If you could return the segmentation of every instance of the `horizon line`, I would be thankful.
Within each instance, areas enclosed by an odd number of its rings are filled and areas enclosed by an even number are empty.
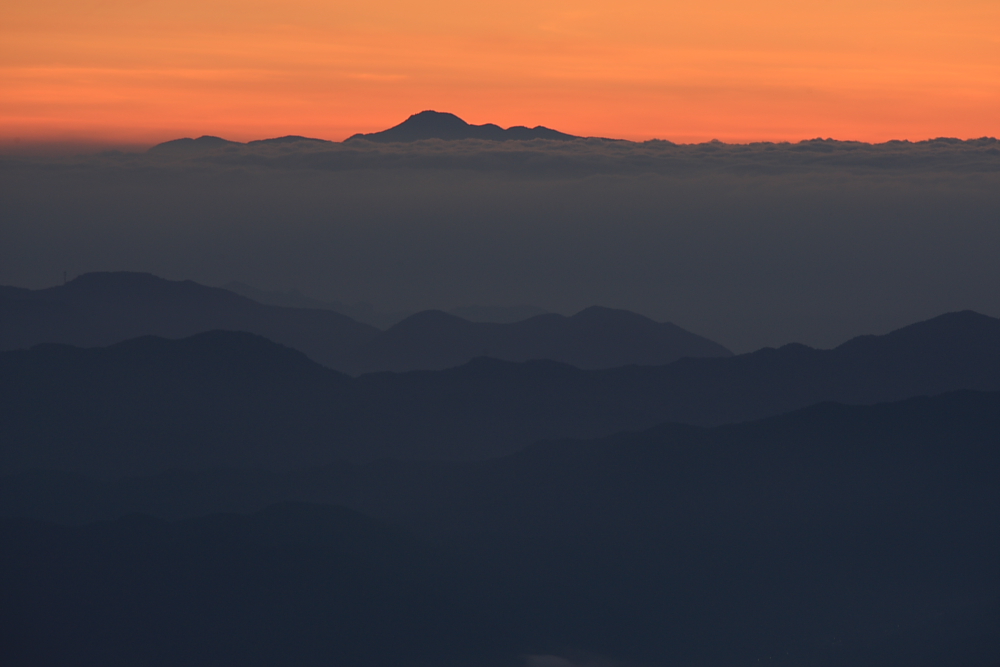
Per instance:
[[[289,133],[253,139],[229,139],[216,134],[203,134],[196,136],[178,136],[160,141],[154,140],[127,140],[93,137],[0,137],[0,155],[66,155],[73,151],[77,154],[94,154],[104,152],[143,153],[156,146],[180,140],[217,139],[243,146],[290,137],[300,137],[304,141],[314,141],[333,144],[342,144],[359,135],[372,133],[356,133],[342,139],[333,139]],[[696,146],[710,144],[733,146],[748,146],[764,144],[777,145],[792,145],[815,142],[823,142],[877,146],[889,144],[918,144],[939,141],[961,142],[984,141],[998,141],[998,136],[988,135],[964,137],[937,135],[920,139],[898,138],[875,141],[817,136],[798,139],[775,139],[721,140],[717,138],[687,141],[653,137],[646,139],[632,139],[592,136],[577,136],[574,140],[601,141],[630,144],[663,143],[678,146]],[[416,141],[492,141],[483,139],[431,139]],[[389,144],[416,142],[385,142]],[[535,139],[529,141],[547,141],[544,139]],[[506,140],[515,143],[523,140]]]

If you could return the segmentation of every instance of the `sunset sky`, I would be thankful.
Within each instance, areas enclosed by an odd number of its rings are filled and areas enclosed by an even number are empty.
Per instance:
[[[873,141],[953,136],[964,138],[1000,135],[1000,3],[995,0],[841,0],[833,2],[707,0],[703,2],[554,0],[460,3],[453,0],[348,2],[228,0],[14,0],[0,8],[0,142],[77,141],[113,144],[149,144],[181,136],[217,135],[240,141],[295,133],[334,140],[391,126],[422,109],[450,111],[473,123],[544,125],[575,134],[635,139],[662,138],[679,142],[796,140],[818,136]]]

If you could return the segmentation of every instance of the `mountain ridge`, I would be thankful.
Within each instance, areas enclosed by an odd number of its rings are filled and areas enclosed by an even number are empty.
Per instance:
[[[0,487],[0,511],[9,517],[11,491],[69,514],[80,506],[104,512],[110,519],[70,529],[29,519],[0,519],[2,588],[17,604],[1,608],[0,638],[37,655],[101,656],[100,664],[170,664],[159,645],[204,659],[200,664],[272,664],[296,645],[297,664],[439,664],[515,665],[517,655],[567,656],[598,655],[621,664],[681,664],[930,667],[945,664],[991,667],[1000,639],[997,477],[1000,472],[1000,392],[963,391],[872,406],[820,405],[759,421],[710,429],[672,424],[593,440],[561,440],[537,444],[507,457],[481,462],[382,461],[272,474],[256,471],[179,472],[96,484],[88,491],[72,480],[35,478],[34,492],[6,477]],[[267,628],[251,649],[233,628]],[[136,620],[149,618],[149,608],[161,619],[135,641]],[[100,627],[105,642],[86,642],[80,627]],[[205,653],[207,626],[212,643],[228,647],[221,658]],[[421,641],[385,644],[387,623],[395,636],[418,637]],[[57,623],[68,608],[83,614],[80,623]],[[119,513],[136,510],[172,517],[168,520]],[[313,609],[309,617],[288,616],[290,610]]]
[[[0,349],[22,349],[41,342],[63,343],[84,346],[103,346],[144,335],[157,335],[170,338],[181,338],[216,329],[248,331],[306,352],[312,358],[333,367],[337,367],[344,352],[379,334],[379,330],[331,310],[292,308],[264,305],[224,289],[205,286],[193,281],[169,281],[147,273],[117,272],[95,272],[82,275],[60,286],[16,293],[0,294]]]
[[[339,459],[484,459],[509,454],[542,439],[598,437],[625,430],[640,430],[666,421],[708,426],[753,420],[825,401],[870,404],[963,389],[1000,390],[1000,320],[970,312],[948,314],[880,336],[857,339],[831,351],[794,345],[731,357],[686,358],[664,366],[626,366],[603,370],[585,370],[551,360],[518,363],[483,357],[447,370],[373,373],[354,378],[318,365],[297,352],[248,333],[214,332],[179,340],[144,338],[105,348],[44,347],[0,353],[0,474],[41,467],[105,475],[130,474],[167,469],[245,466],[284,469],[321,464]]]
[[[533,140],[568,141],[580,138],[541,126],[530,128],[523,126],[514,126],[506,129],[494,124],[472,125],[451,113],[426,110],[412,115],[400,124],[379,132],[352,135],[345,142],[352,142],[360,140],[383,143],[396,142],[409,142],[435,139],[442,140],[455,140],[474,139],[490,141],[529,141]]]
[[[209,287],[190,281],[170,281],[144,273],[110,272],[84,274],[63,285],[42,290],[0,289],[0,350],[25,348],[40,342],[57,342],[86,346],[102,346],[144,334],[178,338],[215,329],[248,331],[303,351],[313,360],[340,371],[356,375],[376,371],[434,370],[462,364],[486,350],[514,362],[547,356],[582,367],[608,367],[631,363],[647,365],[670,362],[684,356],[729,355],[727,348],[668,323],[659,323],[625,311],[599,308],[579,318],[550,314],[508,324],[472,322],[451,315],[415,314],[384,332],[332,309],[266,305],[222,288]],[[604,322],[593,314],[604,313]],[[443,317],[449,324],[438,326]]]

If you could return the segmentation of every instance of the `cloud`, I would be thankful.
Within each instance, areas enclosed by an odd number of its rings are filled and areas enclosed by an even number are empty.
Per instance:
[[[1000,142],[987,139],[870,144],[819,140],[789,144],[676,144],[587,140],[568,142],[423,141],[406,144],[307,142],[241,144],[204,151],[165,153],[113,153],[65,158],[9,156],[0,159],[0,283],[40,287],[84,271],[129,269],[220,285],[236,279],[266,289],[297,289],[316,298],[370,302],[382,310],[528,303],[562,313],[596,304],[625,308],[673,322],[739,351],[794,341],[829,347],[860,333],[876,333],[950,310],[969,308],[1000,316],[1000,220]]]

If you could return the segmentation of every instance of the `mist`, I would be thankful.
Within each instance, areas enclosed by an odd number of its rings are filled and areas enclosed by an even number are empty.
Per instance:
[[[0,284],[42,288],[89,271],[135,270],[218,286],[237,280],[267,290],[296,289],[319,300],[366,301],[385,311],[528,304],[566,315],[596,304],[635,311],[712,338],[737,353],[794,341],[827,348],[858,334],[879,333],[948,311],[967,309],[1000,316],[1000,142],[983,139],[869,144],[817,140],[798,144],[694,145],[587,140],[560,142],[423,141],[405,144],[307,142],[234,144],[221,148],[82,155],[73,157],[9,155],[0,159]]]

